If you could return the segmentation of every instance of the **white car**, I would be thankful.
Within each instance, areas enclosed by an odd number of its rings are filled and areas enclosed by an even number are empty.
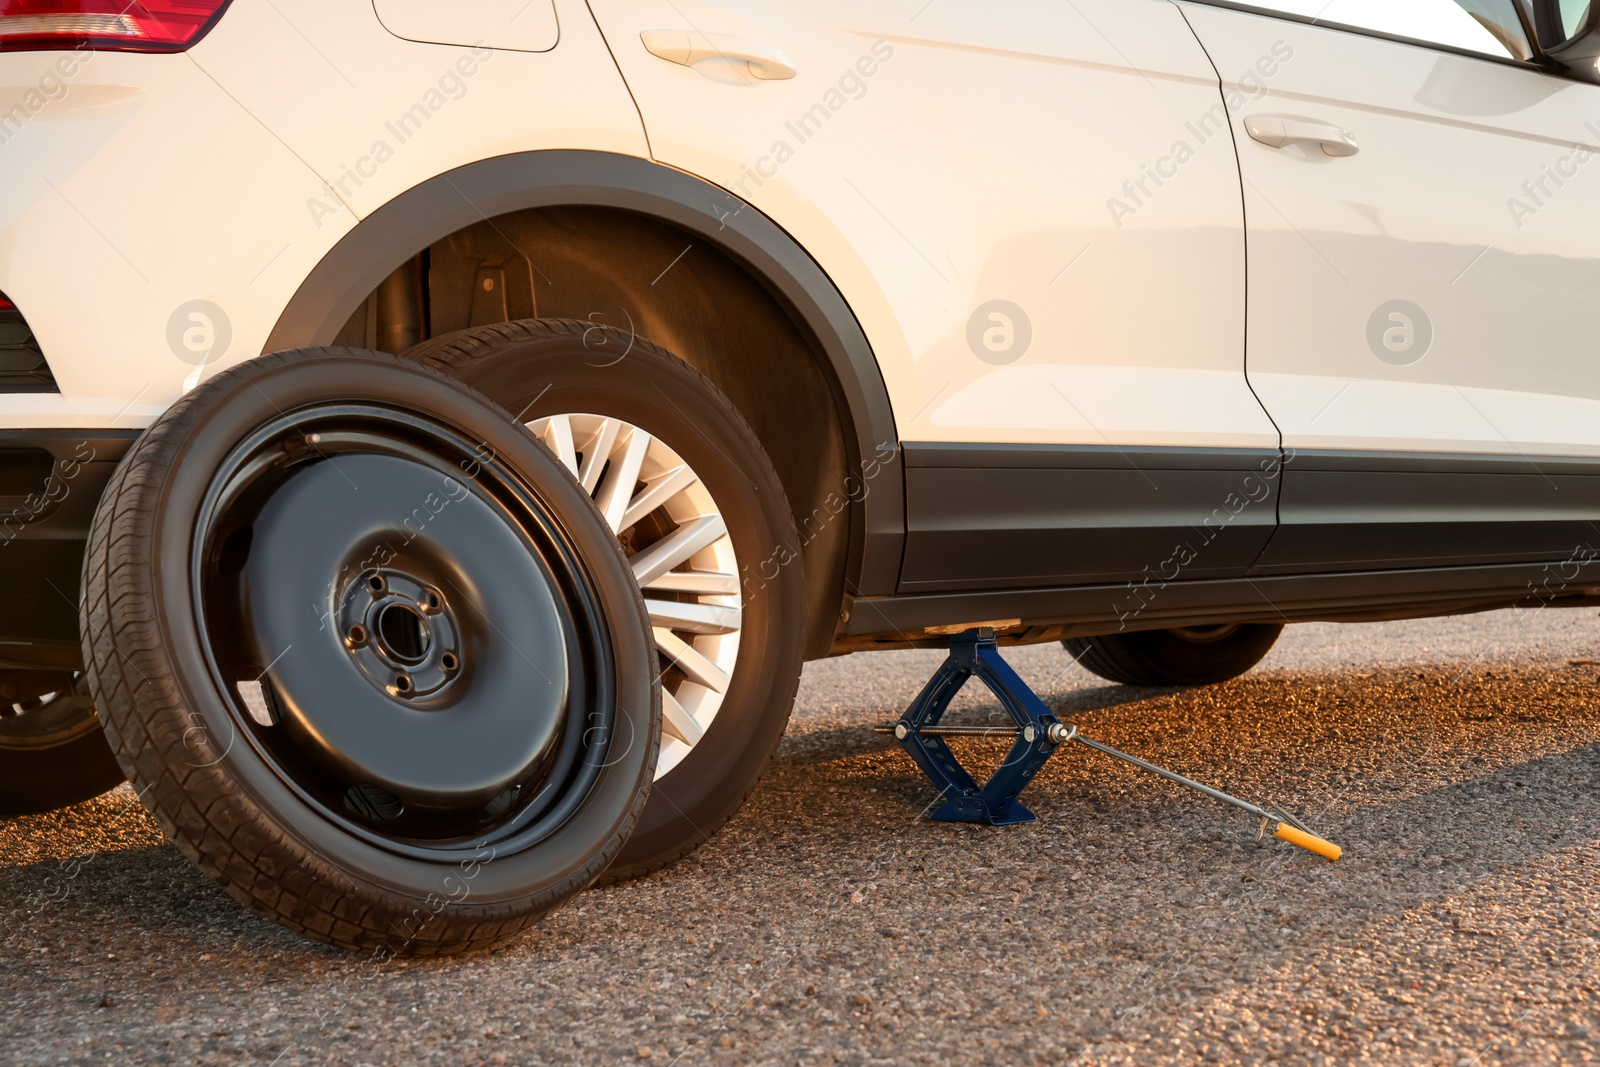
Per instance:
[[[1600,282],[1600,22],[1571,0],[865,0],[5,0],[0,5],[0,300],[0,804],[13,813],[73,802],[128,778],[173,841],[240,899],[314,938],[384,953],[448,952],[500,943],[589,883],[658,869],[703,843],[748,796],[785,726],[803,660],[926,644],[982,624],[1008,643],[1063,641],[1089,670],[1130,685],[1203,684],[1237,676],[1262,658],[1286,621],[1384,619],[1600,600],[1600,378],[1594,309]]]

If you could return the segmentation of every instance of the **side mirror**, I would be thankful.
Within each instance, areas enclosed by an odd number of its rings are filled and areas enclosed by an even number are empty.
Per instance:
[[[1560,6],[1558,0],[1536,0],[1535,8],[1541,34],[1560,42],[1544,49],[1543,60],[1556,72],[1576,80],[1600,84],[1600,2],[1592,2],[1576,32],[1568,37],[1561,22]]]

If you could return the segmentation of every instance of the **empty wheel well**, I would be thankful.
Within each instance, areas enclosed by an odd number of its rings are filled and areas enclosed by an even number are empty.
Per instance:
[[[784,485],[801,543],[807,579],[807,657],[827,655],[838,622],[853,523],[850,473],[859,459],[842,413],[848,410],[818,342],[762,280],[723,251],[666,222],[614,208],[575,206],[528,209],[494,217],[455,231],[396,269],[359,306],[333,342],[397,353],[425,339],[471,327],[524,318],[570,318],[605,324],[660,344],[704,373],[728,396],[758,435]]]

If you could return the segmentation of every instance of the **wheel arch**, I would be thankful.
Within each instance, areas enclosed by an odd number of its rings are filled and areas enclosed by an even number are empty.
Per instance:
[[[830,495],[809,486],[806,498],[790,500],[802,538],[810,545],[810,518],[819,515],[826,526],[841,500],[847,505],[848,535],[841,561],[818,568],[808,554],[808,657],[827,655],[849,596],[891,593],[898,577],[904,533],[904,495],[899,444],[886,387],[867,338],[843,296],[821,268],[788,233],[748,203],[692,175],[636,157],[594,151],[558,150],[509,154],[475,162],[435,176],[384,204],[345,235],[308,275],[281,314],[263,349],[269,352],[331,343],[355,312],[400,265],[452,234],[512,213],[543,208],[595,208],[619,210],[677,228],[727,257],[768,293],[786,313],[830,385],[847,461]]]

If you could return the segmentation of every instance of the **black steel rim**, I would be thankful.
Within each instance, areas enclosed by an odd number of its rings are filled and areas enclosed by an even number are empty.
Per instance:
[[[325,404],[282,414],[241,441],[212,476],[191,546],[190,586],[216,705],[225,713],[228,736],[211,738],[225,757],[236,736],[315,813],[358,839],[412,858],[451,862],[489,847],[502,857],[536,845],[565,823],[593,790],[612,751],[617,717],[615,665],[607,622],[591,573],[565,524],[535,487],[468,433],[409,411],[375,405]],[[335,573],[286,573],[279,557],[268,576],[255,524],[292,516],[296,493],[317,500],[307,486],[363,464],[393,480],[415,475],[419,495],[448,478],[479,517],[478,535],[513,539],[536,570],[560,628],[560,665],[547,659],[543,668],[523,651],[510,647],[488,610],[475,605],[475,597],[542,593],[528,582],[499,591],[505,573],[486,573],[472,542],[462,543],[441,525],[408,541],[391,558],[372,551],[404,528],[392,501],[381,498],[339,506],[347,527],[370,509],[371,530],[328,551],[346,561]],[[512,733],[511,757],[503,745],[485,745],[477,756],[485,763],[513,761],[463,788],[361,780],[364,757],[381,758],[404,744],[351,753],[328,744],[328,724],[341,722],[352,702],[372,709],[388,698],[400,723],[445,723],[427,737],[454,737],[464,723]],[[326,583],[329,610],[299,632],[315,666],[274,664],[263,640],[274,626],[282,637],[280,599]],[[481,679],[520,677],[504,664],[519,656],[561,689],[559,699],[542,711],[549,722],[509,697],[504,683],[486,698]],[[347,611],[355,596],[376,597],[355,635]],[[312,551],[286,568],[326,571],[329,556]],[[432,774],[438,753],[409,753],[419,776]],[[418,630],[410,640],[403,625],[389,626],[395,610],[415,613]],[[239,684],[260,681],[254,708]],[[499,534],[481,528],[481,514],[497,520]],[[351,679],[362,679],[373,693],[365,698]],[[392,671],[410,675],[411,687],[400,685]],[[343,660],[329,652],[336,633]]]

